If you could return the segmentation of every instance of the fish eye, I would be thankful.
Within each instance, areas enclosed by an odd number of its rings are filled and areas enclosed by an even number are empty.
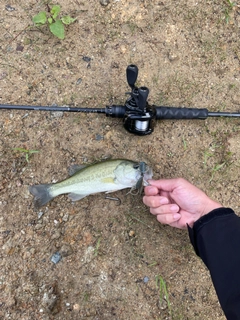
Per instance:
[[[134,164],[133,167],[135,169],[139,169],[139,164]]]

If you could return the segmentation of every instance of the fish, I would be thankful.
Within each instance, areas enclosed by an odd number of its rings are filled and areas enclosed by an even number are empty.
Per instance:
[[[148,184],[148,179],[151,179],[153,175],[152,169],[144,162],[140,162],[124,159],[113,159],[99,162],[85,166],[79,166],[75,165],[72,169],[71,176],[68,178],[58,183],[34,185],[29,187],[29,191],[34,197],[34,201],[35,209],[45,205],[54,198],[63,194],[68,194],[68,197],[73,201],[77,201],[82,199],[86,196],[102,192],[109,193],[127,188],[131,188],[131,190],[138,188],[139,189]]]

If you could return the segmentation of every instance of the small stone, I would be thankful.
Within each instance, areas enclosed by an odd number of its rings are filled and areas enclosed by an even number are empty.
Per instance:
[[[22,179],[17,179],[16,184],[18,187],[22,186],[23,182]]]
[[[7,72],[3,71],[4,72],[0,72],[0,80],[2,80],[6,78],[8,74]]]
[[[76,83],[78,85],[82,82],[82,78],[79,78]]]
[[[54,291],[53,293],[51,288],[49,291],[50,292],[45,292],[43,295],[42,302],[43,306],[47,308],[49,311],[53,311],[54,307],[56,306],[57,300],[58,299],[57,295],[54,294]]]
[[[57,252],[53,254],[51,258],[51,262],[54,262],[52,263],[57,264],[62,258],[61,254],[58,252]]]
[[[67,222],[69,218],[69,214],[67,213],[66,212],[62,218],[63,221],[66,222]]]
[[[90,62],[91,60],[91,58],[87,56],[83,56],[83,58],[82,59],[86,62]]]
[[[170,51],[168,54],[168,58],[170,62],[174,62],[179,60],[179,56],[174,52]]]
[[[168,305],[166,299],[162,298],[163,299],[159,299],[158,304],[158,308],[162,310],[163,310],[167,309]]]
[[[44,214],[41,210],[38,214],[38,219],[40,219],[43,215]]]
[[[24,46],[23,46],[19,44],[18,44],[16,48],[16,51],[18,51],[22,52],[24,50]]]
[[[149,279],[146,275],[143,279],[143,282],[146,283],[150,280]]]
[[[5,6],[5,8],[6,10],[11,12],[12,11],[16,10],[15,9],[15,8],[8,4]]]
[[[131,237],[135,236],[135,232],[132,230],[130,230],[129,235]]]
[[[103,140],[103,136],[99,134],[96,134],[96,140],[98,141]]]
[[[51,111],[51,113],[50,113],[52,118],[58,118],[63,117],[64,112],[62,111]]]
[[[74,304],[73,306],[73,310],[79,310],[80,309],[80,305],[78,304]]]
[[[36,230],[38,230],[42,228],[44,226],[42,224],[38,223],[35,227]]]
[[[99,0],[100,4],[103,6],[107,6],[110,2],[110,0]]]
[[[59,253],[60,253],[62,257],[66,257],[72,254],[73,252],[73,250],[71,246],[67,244],[64,244],[59,251]]]
[[[60,238],[61,237],[61,233],[58,229],[51,237],[51,240],[55,240]]]

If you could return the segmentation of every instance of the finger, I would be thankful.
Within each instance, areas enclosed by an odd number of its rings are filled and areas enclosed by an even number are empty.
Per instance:
[[[165,204],[167,205],[163,205],[156,207],[150,207],[150,212],[154,215],[162,215],[160,214],[164,215],[169,214],[179,213],[179,206],[178,206],[175,204]]]
[[[169,203],[169,202],[168,198],[159,196],[144,196],[143,199],[143,203],[148,206],[152,208],[156,208],[162,205],[165,205]]]
[[[157,220],[162,224],[172,225],[173,224],[181,218],[181,214],[177,213],[173,213],[175,214],[167,214],[161,215],[157,215]]]
[[[146,186],[144,189],[144,191],[145,195],[149,196],[153,196],[158,194],[159,192],[158,188],[154,186]]]
[[[151,180],[152,179],[148,180],[148,181],[151,186],[154,186],[161,190],[167,191],[170,192],[174,190],[175,188],[181,184],[185,183],[189,183],[187,181],[181,178],[178,178],[174,179],[169,179]]]
[[[172,227],[174,227],[180,229],[187,229],[187,225],[186,223],[182,223],[180,218],[179,220],[177,220],[169,224],[168,225]]]

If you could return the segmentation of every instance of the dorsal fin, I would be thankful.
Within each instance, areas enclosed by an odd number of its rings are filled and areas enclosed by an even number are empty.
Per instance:
[[[88,165],[79,165],[75,164],[73,165],[68,168],[68,172],[69,176],[72,176],[87,166]]]

